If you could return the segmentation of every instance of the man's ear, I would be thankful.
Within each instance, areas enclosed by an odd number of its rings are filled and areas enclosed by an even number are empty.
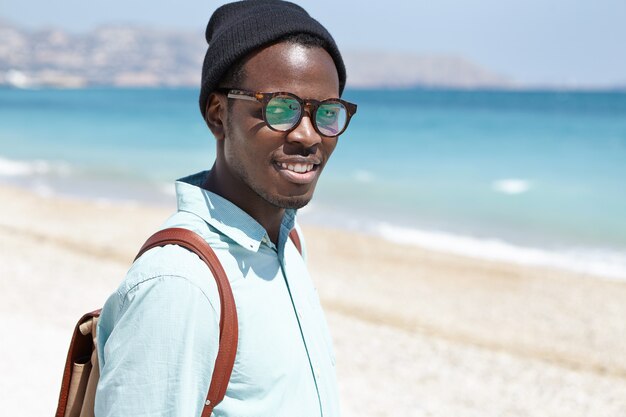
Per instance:
[[[223,95],[219,95],[215,93],[211,93],[207,101],[207,105],[205,113],[205,120],[209,128],[217,140],[222,140],[225,136],[225,132],[224,130],[226,122],[226,104]]]

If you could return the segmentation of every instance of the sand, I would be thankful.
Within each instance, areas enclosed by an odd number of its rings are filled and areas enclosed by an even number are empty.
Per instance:
[[[310,267],[334,337],[343,416],[568,416],[626,417],[626,283],[560,271],[472,259],[395,244],[370,236],[305,225]],[[74,323],[82,313],[100,306],[121,280],[139,246],[174,209],[41,196],[1,184],[0,189],[0,402],[5,416],[42,416],[54,413],[66,350]]]

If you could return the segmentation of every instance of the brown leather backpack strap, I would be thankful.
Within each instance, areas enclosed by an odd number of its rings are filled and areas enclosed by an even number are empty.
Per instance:
[[[140,250],[135,260],[148,250],[155,247],[171,244],[182,246],[198,255],[209,267],[216,281],[220,298],[221,309],[220,314],[220,325],[219,348],[209,389],[201,417],[210,417],[214,407],[223,400],[232,371],[236,354],[238,339],[238,323],[235,302],[227,276],[216,254],[204,239],[190,230],[181,228],[169,228],[157,232],[149,238]]]
[[[57,409],[54,417],[64,417],[67,406],[69,395],[72,372],[72,367],[74,362],[78,357],[90,355],[93,348],[93,342],[90,336],[83,336],[79,329],[81,324],[94,317],[99,317],[101,310],[99,309],[83,315],[76,325],[68,352],[65,365]]]
[[[297,231],[295,228],[290,231],[289,236],[290,238],[293,242],[297,249],[301,256],[302,254],[302,248],[300,239]]]

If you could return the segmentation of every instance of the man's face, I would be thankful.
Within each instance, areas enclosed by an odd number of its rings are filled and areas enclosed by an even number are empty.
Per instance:
[[[262,104],[257,102],[231,99],[227,117],[224,145],[224,157],[231,175],[240,183],[253,191],[252,198],[258,200],[247,202],[254,204],[268,203],[279,208],[301,208],[311,200],[318,178],[336,145],[338,139],[320,136],[314,129],[307,111],[298,126],[289,133],[272,131],[263,121]],[[290,92],[302,98],[319,100],[338,97],[339,82],[336,68],[330,55],[322,48],[304,46],[288,43],[279,43],[261,50],[251,57],[245,66],[245,78],[242,85],[228,86],[258,92]],[[304,169],[308,172],[298,172]]]

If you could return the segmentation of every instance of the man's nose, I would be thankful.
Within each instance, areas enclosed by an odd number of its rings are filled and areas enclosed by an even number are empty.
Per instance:
[[[287,140],[290,142],[297,142],[301,143],[304,147],[309,148],[314,146],[322,142],[322,138],[320,135],[315,129],[311,118],[309,112],[305,112],[298,126],[287,135]]]

